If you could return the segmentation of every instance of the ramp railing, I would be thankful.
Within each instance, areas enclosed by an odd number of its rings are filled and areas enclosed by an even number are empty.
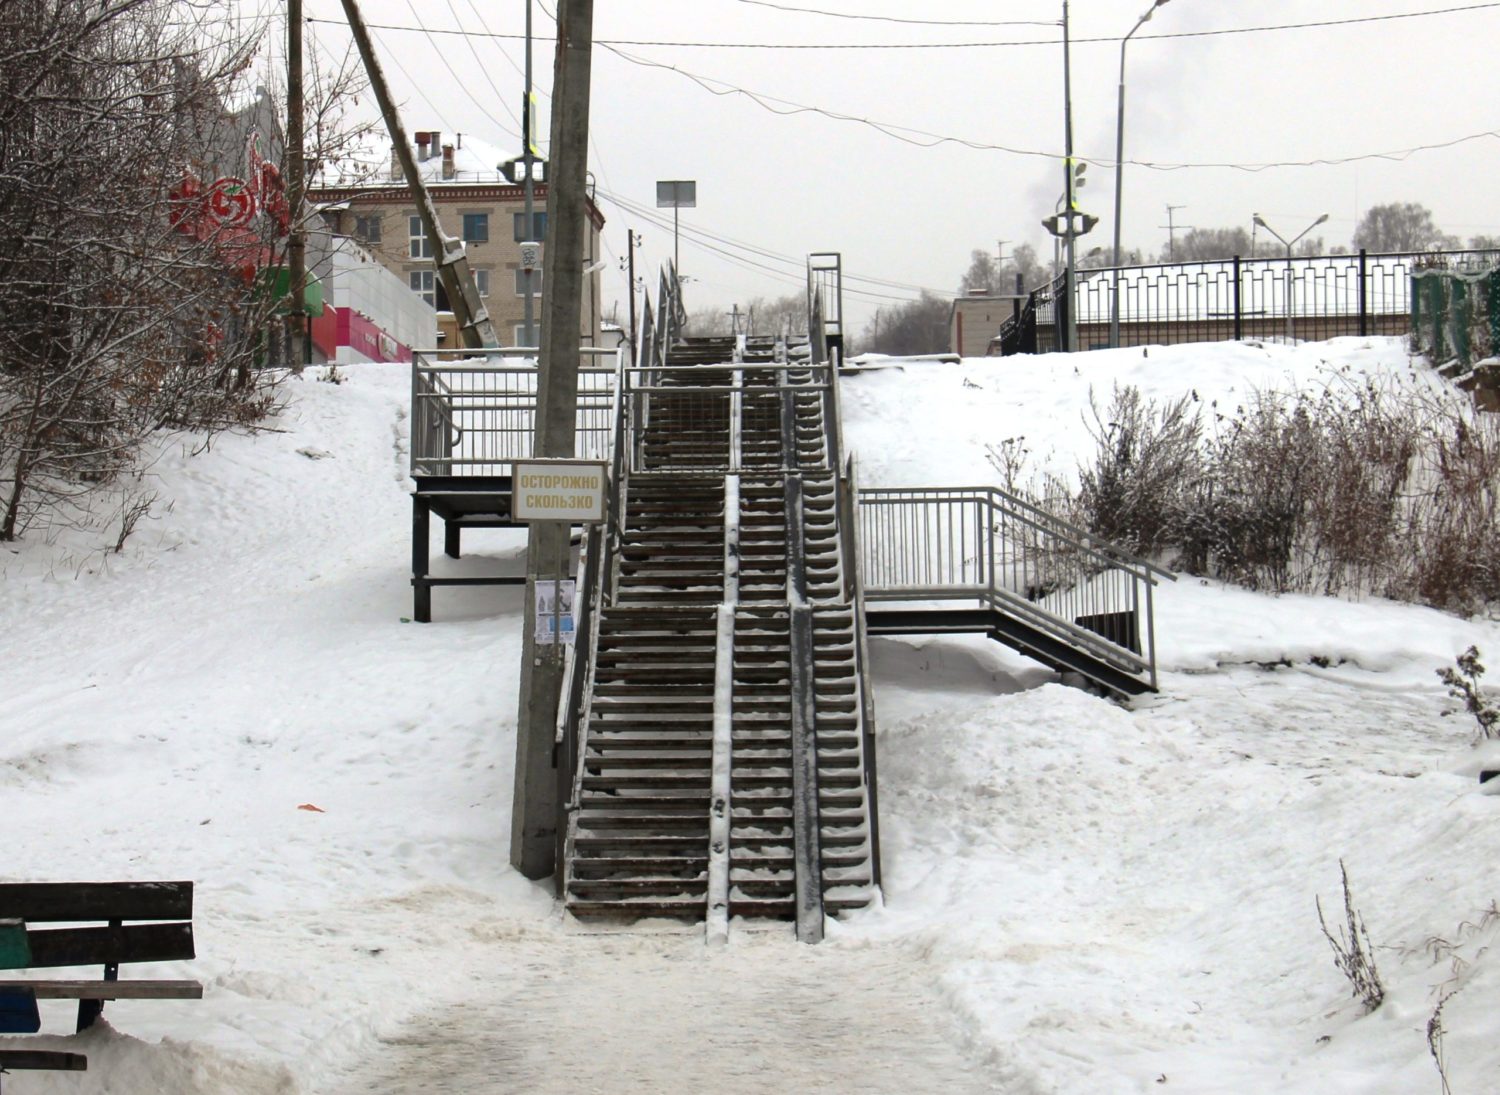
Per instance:
[[[1005,612],[1028,625],[1156,688],[1157,681],[1153,591],[1159,577],[1175,580],[1175,576],[997,487],[955,488],[867,488],[858,492],[858,539],[865,600],[872,602],[978,601]]]
[[[509,475],[512,462],[533,457],[538,383],[535,351],[526,347],[467,351],[463,359],[442,360],[438,351],[416,351],[412,362],[412,390],[410,471],[413,476]],[[576,455],[581,458],[606,459],[610,456],[618,350],[583,346],[576,425]]]

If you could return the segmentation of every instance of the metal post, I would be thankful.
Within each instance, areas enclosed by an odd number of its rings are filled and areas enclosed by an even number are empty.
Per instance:
[[[1070,219],[1077,207],[1075,193],[1070,73],[1069,0],[1063,0],[1063,27],[1065,106],[1065,153],[1066,205]],[[1069,231],[1066,238],[1067,275],[1065,281],[1065,290],[1069,298],[1065,331],[1066,352],[1076,352],[1078,348],[1076,315],[1072,306],[1076,277],[1076,238],[1073,232]]]
[[[1234,284],[1233,288],[1234,332],[1233,337],[1237,342],[1243,338],[1242,318],[1241,289],[1241,258],[1236,254],[1233,258],[1233,272]]]
[[[549,241],[544,262],[543,304],[547,315],[542,330],[534,451],[541,458],[570,458],[574,453],[581,337],[580,329],[586,213],[586,159],[588,139],[593,0],[564,0],[559,4],[551,131],[551,161],[547,197]],[[564,665],[562,644],[538,646],[533,625],[538,580],[562,581],[568,574],[570,525],[567,521],[534,522],[528,540],[520,699],[518,716],[510,863],[528,878],[546,878],[554,872],[556,827],[556,788],[553,747]]]
[[[1115,184],[1113,255],[1113,284],[1111,311],[1110,347],[1119,347],[1119,269],[1121,265],[1122,180],[1124,167],[1123,152],[1123,127],[1125,96],[1125,69],[1126,47],[1129,40],[1166,0],[1155,0],[1151,8],[1144,13],[1121,42],[1117,108],[1116,175]]]
[[[1367,261],[1367,249],[1362,247],[1359,251],[1358,276],[1358,300],[1359,320],[1358,333],[1362,338],[1368,334]]]

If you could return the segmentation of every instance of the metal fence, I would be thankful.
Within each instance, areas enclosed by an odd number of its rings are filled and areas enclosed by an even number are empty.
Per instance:
[[[1434,362],[1441,365],[1455,362],[1464,369],[1472,368],[1476,363],[1500,353],[1500,269],[1492,268],[1478,273],[1439,269],[1423,270],[1413,274],[1412,328],[1418,347]]]
[[[866,601],[981,601],[1129,673],[1157,685],[1152,591],[1158,577],[1171,575],[996,487],[967,488],[868,488],[858,491],[858,531]]]
[[[416,351],[412,366],[410,467],[412,476],[508,476],[512,462],[533,457],[538,380],[533,350],[518,348],[467,351],[467,356],[458,360],[440,360],[437,351]],[[609,459],[618,368],[613,362],[618,351],[584,347],[585,363],[579,370],[576,453],[580,458]]]
[[[1119,269],[1119,345],[1157,345],[1283,336],[1312,341],[1343,336],[1400,335],[1411,330],[1413,273],[1434,263],[1458,271],[1484,270],[1500,264],[1500,251],[1415,252],[1371,254],[1363,250],[1356,254],[1314,257],[1235,259],[1136,266]],[[1001,354],[1053,352],[1063,347],[1068,304],[1063,275],[1031,292],[1021,314],[1006,321],[1000,332]],[[1109,346],[1115,269],[1079,271],[1075,293],[1079,348],[1092,349]]]

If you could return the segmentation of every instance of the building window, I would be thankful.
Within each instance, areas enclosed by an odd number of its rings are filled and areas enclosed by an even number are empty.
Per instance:
[[[436,307],[435,274],[431,269],[421,271],[410,271],[409,276],[409,283],[412,291],[421,297],[428,305]]]
[[[527,272],[520,268],[515,269],[515,290],[517,296],[525,296],[527,285]],[[543,280],[541,269],[531,271],[530,278],[533,296],[540,297],[542,292]]]
[[[487,269],[474,269],[474,275],[478,292],[481,297],[488,297],[490,292],[490,271]]]
[[[525,234],[526,220],[524,212],[513,214],[513,227],[515,243],[530,240],[541,242],[546,240],[547,216],[546,211],[534,211],[532,221],[534,231],[530,234]]]
[[[363,242],[371,244],[379,244],[382,238],[381,233],[381,218],[379,214],[366,216],[356,216],[355,221],[355,237]]]
[[[525,336],[525,324],[516,324],[514,327],[514,340],[513,345],[522,347],[536,344],[527,342]],[[540,339],[540,321],[538,320],[534,325],[536,339]]]
[[[409,257],[414,258],[433,258],[430,241],[426,235],[420,216],[409,216]]]
[[[462,221],[463,237],[464,241],[472,243],[487,242],[489,238],[488,221],[488,214],[478,213],[474,214],[463,214]]]

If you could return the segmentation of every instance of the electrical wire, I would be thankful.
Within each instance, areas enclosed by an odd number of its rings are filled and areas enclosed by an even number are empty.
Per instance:
[[[775,277],[788,283],[801,284],[805,282],[805,257],[794,257],[731,241],[699,227],[678,225],[678,232],[690,245],[719,256],[744,269]],[[886,281],[846,272],[842,275],[846,281],[856,281],[907,290],[906,295],[897,295],[846,285],[845,291],[867,299],[881,301],[910,301],[923,292],[944,295],[940,291],[921,286]],[[673,231],[672,220],[630,200],[604,191],[598,191],[599,196],[616,206],[665,231]],[[736,252],[744,252],[787,265],[791,270],[782,270]],[[719,247],[706,240],[716,240],[727,245]]]
[[[682,232],[707,238],[732,248],[785,264],[799,271],[805,269],[805,256],[796,256],[774,251],[730,237],[717,234],[699,226],[690,225],[681,228]],[[853,280],[914,293],[939,291],[926,286],[860,275],[845,270],[843,277],[847,280]],[[602,194],[616,205],[654,223],[660,218],[659,226],[668,226],[665,217],[630,199],[606,191]]]
[[[842,122],[860,124],[891,138],[922,148],[953,144],[979,151],[995,151],[1019,156],[1057,160],[1063,157],[1061,152],[1021,148],[971,140],[851,115],[812,105],[799,103],[737,86],[715,78],[701,76],[676,66],[636,56],[610,45],[599,43],[611,52],[632,64],[669,71],[684,77],[715,96],[743,96],[768,112],[783,116],[807,113]],[[1191,169],[1229,169],[1255,173],[1275,168],[1331,166],[1371,160],[1401,161],[1416,153],[1442,149],[1486,138],[1500,138],[1500,131],[1490,130],[1408,148],[1335,157],[1253,163],[1211,162],[1167,162],[1127,159],[1119,163],[1157,171],[1175,171]],[[1074,154],[1073,160],[1112,170],[1120,164],[1112,158]],[[778,109],[775,103],[788,109]]]
[[[497,117],[477,98],[469,87],[468,81],[459,76],[444,52],[437,44],[433,37],[434,32],[425,27],[414,3],[410,0],[406,0],[407,6],[418,23],[418,27],[427,38],[439,60],[457,85],[486,118],[502,132],[520,138],[519,125],[513,130]]]
[[[787,43],[602,39],[595,39],[594,44],[609,47],[623,46],[710,49],[824,51],[864,50],[899,51],[949,49],[980,49],[1055,46],[1062,44],[1061,38],[1001,41],[921,43]],[[1457,14],[1500,8],[1500,0],[1482,3],[1420,11],[1303,22],[1136,35],[1134,41],[1202,38],[1282,31],[1316,29]],[[460,28],[432,29],[390,24],[367,24],[374,29],[507,39],[524,39],[524,35],[473,31]],[[1122,43],[1124,35],[1071,37],[1072,45]],[[335,19],[319,19],[308,17],[307,22],[341,23]]]
[[[911,25],[949,26],[1057,26],[1059,21],[1019,20],[934,20],[830,11],[771,2],[771,0],[738,0],[738,2],[798,14],[808,14],[849,20],[866,21]]]

